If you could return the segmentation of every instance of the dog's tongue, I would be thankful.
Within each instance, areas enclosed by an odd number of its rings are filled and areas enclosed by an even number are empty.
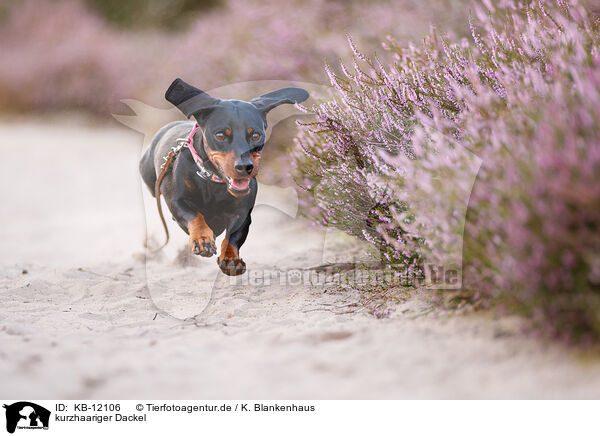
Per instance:
[[[231,183],[232,187],[238,190],[244,190],[248,188],[250,182],[250,178],[238,178],[236,179],[232,179]]]

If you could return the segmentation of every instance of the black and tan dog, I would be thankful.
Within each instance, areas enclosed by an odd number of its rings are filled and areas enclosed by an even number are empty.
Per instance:
[[[188,235],[193,254],[208,257],[216,254],[215,237],[226,231],[217,262],[221,270],[228,275],[242,275],[247,267],[239,255],[239,250],[246,239],[251,221],[251,215],[257,192],[256,178],[259,168],[261,153],[265,143],[266,115],[270,110],[284,103],[292,104],[306,100],[309,94],[301,88],[285,88],[264,95],[247,102],[239,100],[219,100],[177,78],[165,93],[166,99],[180,109],[187,118],[194,117],[197,122],[181,121],[171,123],[159,130],[141,159],[140,170],[143,179],[160,204],[161,193],[174,219]]]

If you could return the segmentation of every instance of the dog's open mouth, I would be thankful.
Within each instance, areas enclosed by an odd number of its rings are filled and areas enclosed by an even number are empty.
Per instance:
[[[231,178],[227,178],[229,190],[236,192],[234,193],[244,193],[248,191],[250,186],[250,178]]]

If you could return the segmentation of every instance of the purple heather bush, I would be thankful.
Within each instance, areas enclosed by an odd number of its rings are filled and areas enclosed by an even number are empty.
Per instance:
[[[434,29],[421,47],[409,44],[406,48],[391,38],[384,45],[397,59],[390,65],[360,53],[351,42],[354,59],[351,68],[342,65],[342,74],[329,73],[335,91],[330,101],[313,107],[316,121],[301,127],[295,159],[304,213],[323,225],[335,226],[378,247],[385,261],[416,277],[426,263],[453,262],[462,249],[464,289],[476,300],[526,314],[554,335],[583,340],[600,338],[600,66],[598,26],[596,18],[575,2],[541,2],[527,6],[510,2],[486,5],[470,22],[471,38],[457,41],[442,37]]]
[[[600,69],[598,21],[583,8],[562,3],[554,8],[543,4],[524,14],[514,14],[511,25],[495,33],[501,24],[491,21],[485,30],[486,37],[477,38],[478,47],[498,68],[497,75],[504,91],[498,94],[481,89],[473,99],[463,125],[465,143],[481,155],[482,165],[471,200],[468,216],[465,261],[467,285],[528,314],[545,325],[553,335],[584,340],[600,338]]]

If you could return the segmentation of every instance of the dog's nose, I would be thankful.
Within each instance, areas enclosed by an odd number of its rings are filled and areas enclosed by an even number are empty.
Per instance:
[[[240,161],[236,161],[234,167],[236,171],[239,175],[244,176],[248,175],[252,173],[254,167],[251,161],[247,160],[242,160]]]

